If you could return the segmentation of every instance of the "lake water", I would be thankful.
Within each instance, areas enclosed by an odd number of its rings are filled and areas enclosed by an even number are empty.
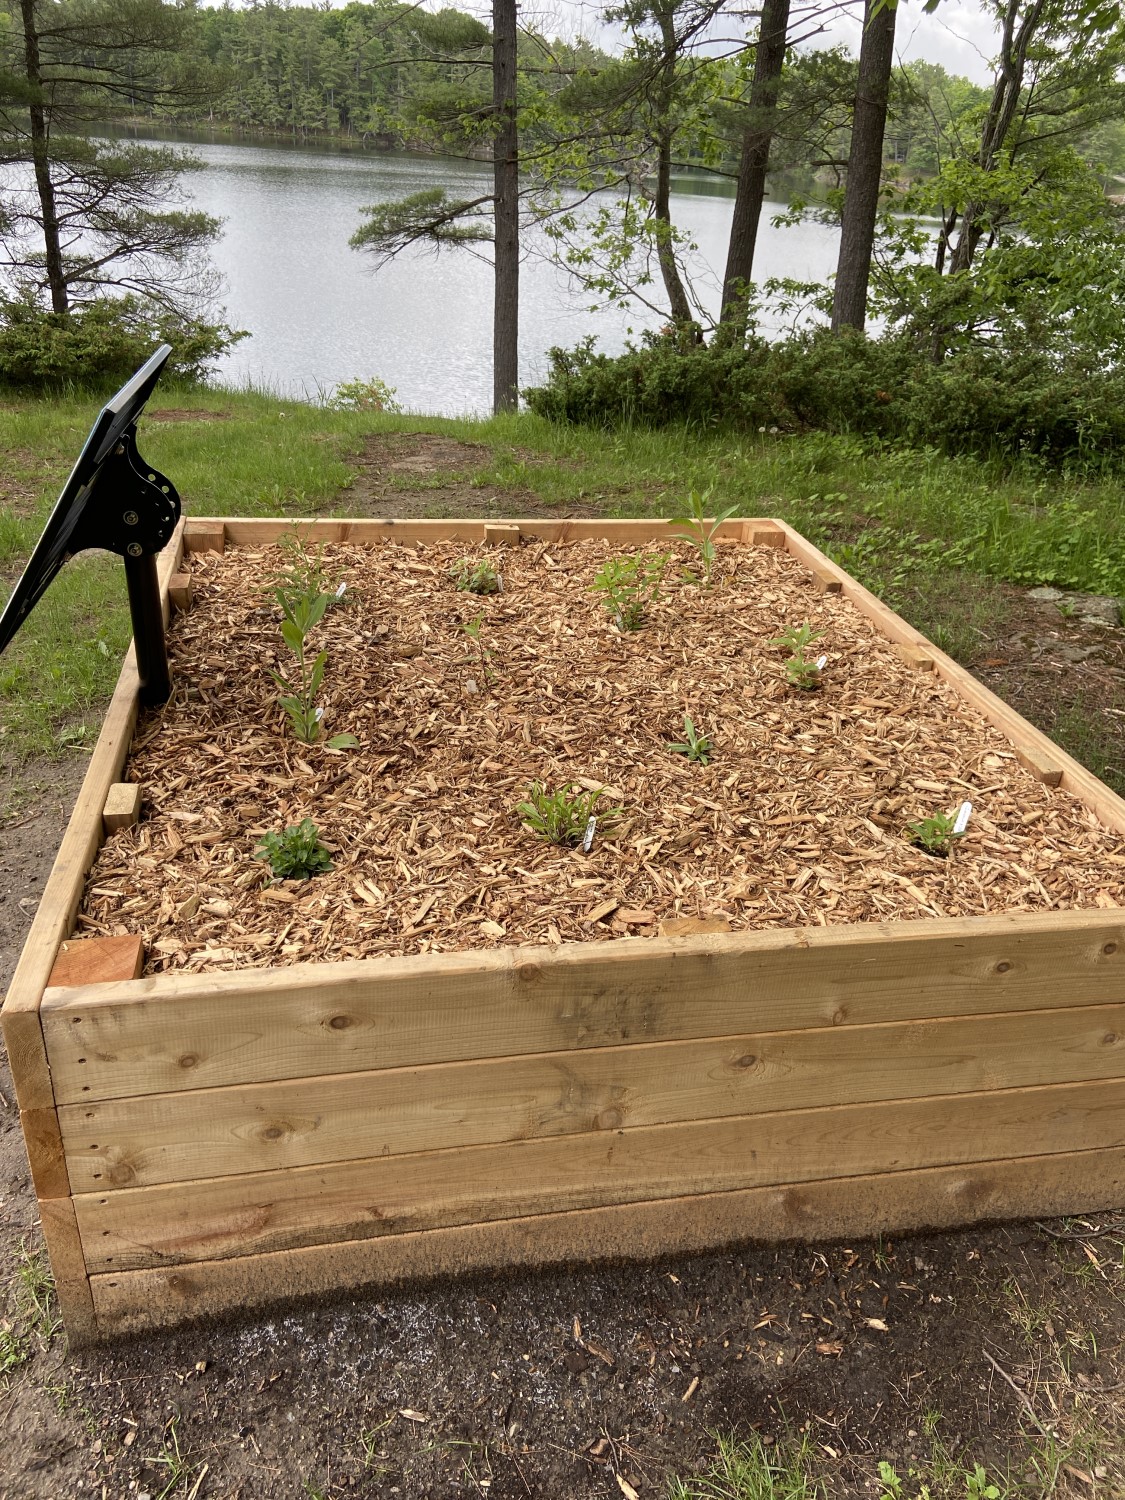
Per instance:
[[[367,256],[348,247],[363,206],[439,186],[466,199],[490,190],[489,165],[407,154],[220,142],[181,138],[205,163],[185,180],[193,201],[225,222],[214,258],[226,280],[225,305],[231,326],[249,329],[252,336],[235,347],[218,370],[225,383],[256,383],[293,395],[314,395],[343,381],[378,376],[396,389],[405,409],[453,415],[488,411],[491,401],[491,265],[468,250],[415,251],[373,274]],[[606,352],[620,351],[630,333],[664,321],[652,311],[590,310],[591,297],[575,288],[566,273],[541,255],[530,254],[521,268],[521,385],[542,377],[551,345],[572,346],[591,332]],[[673,219],[699,246],[691,261],[698,292],[707,307],[716,308],[734,195],[722,184],[689,175],[678,180],[673,202]],[[759,238],[757,275],[823,279],[835,268],[836,231],[812,222],[781,230],[764,223]]]

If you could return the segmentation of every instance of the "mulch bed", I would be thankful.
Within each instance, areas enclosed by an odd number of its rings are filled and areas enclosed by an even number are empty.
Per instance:
[[[931,674],[914,672],[847,600],[819,594],[798,562],[776,548],[722,547],[717,583],[704,590],[681,576],[695,553],[676,542],[663,594],[642,631],[620,633],[590,587],[601,564],[623,549],[603,541],[526,545],[489,554],[502,571],[504,592],[486,598],[456,591],[449,575],[465,544],[332,546],[323,555],[330,578],[348,588],[310,640],[330,654],[322,692],[325,734],[354,733],[361,748],[338,752],[297,744],[284,723],[270,669],[289,670],[278,606],[265,587],[284,561],[274,547],[192,557],[195,603],[170,632],[176,691],[163,711],[143,717],[125,776],[144,784],[145,820],[108,838],[91,871],[79,924],[87,932],[142,932],[151,972],[237,968],[514,944],[644,937],[675,916],[723,918],[736,930],[1125,904],[1125,843],[1068,793],[1045,787],[1021,768],[1005,739]],[[533,781],[608,789],[601,802],[624,809],[616,825],[600,827],[591,854],[540,843],[513,811]],[[334,857],[335,869],[308,882],[274,884],[254,852],[262,834],[313,818]],[[829,658],[817,693],[789,688],[775,635],[806,620],[825,632],[815,647]],[[975,808],[966,834],[943,861],[912,846],[905,825],[967,799]],[[694,764],[666,747],[682,737],[685,712],[715,743],[710,765]],[[463,627],[482,615],[478,648]]]

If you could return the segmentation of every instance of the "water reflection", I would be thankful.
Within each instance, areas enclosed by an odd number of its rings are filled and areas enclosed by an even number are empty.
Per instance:
[[[229,285],[225,299],[229,320],[253,334],[229,354],[219,372],[226,381],[259,383],[289,394],[313,394],[345,380],[377,375],[396,389],[406,408],[448,414],[486,411],[491,401],[491,265],[472,250],[412,251],[374,275],[365,257],[347,246],[365,205],[440,186],[455,196],[474,197],[490,188],[489,165],[396,152],[360,151],[272,142],[267,145],[200,138],[200,133],[175,133],[203,159],[204,168],[187,179],[187,189],[198,205],[226,221],[215,258]],[[521,382],[528,385],[543,374],[551,345],[571,346],[591,332],[607,352],[619,351],[629,336],[661,320],[651,311],[590,310],[590,298],[575,289],[567,274],[532,246],[521,270]],[[715,308],[731,213],[730,185],[688,173],[676,181],[672,213],[699,248],[690,256],[699,291],[706,306]],[[834,268],[835,232],[814,223],[780,231],[764,222],[759,239],[759,275],[820,279]]]

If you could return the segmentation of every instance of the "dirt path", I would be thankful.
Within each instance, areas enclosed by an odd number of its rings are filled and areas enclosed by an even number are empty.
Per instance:
[[[0,1496],[12,1500],[141,1500],[173,1495],[201,1500],[282,1500],[314,1496],[489,1496],[499,1500],[667,1496],[667,1476],[700,1473],[715,1453],[715,1432],[806,1441],[809,1465],[834,1495],[953,1497],[992,1500],[964,1471],[976,1461],[1013,1495],[1124,1496],[1125,1219],[1110,1217],[842,1246],[741,1249],[664,1263],[479,1278],[301,1307],[69,1356],[62,1335],[35,1316],[36,1219],[8,1073],[0,1069],[0,1250],[11,1307],[0,1326],[0,1458]],[[7,822],[0,858],[0,964],[9,976],[76,788],[78,758],[33,770],[39,789]],[[351,498],[367,514],[404,511],[393,465],[420,461],[425,506],[477,514],[532,512],[532,497],[488,495],[441,483],[441,470],[461,461],[420,438],[385,444]],[[879,1462],[891,1463],[899,1481],[879,1475]],[[734,1500],[760,1492],[717,1489]]]

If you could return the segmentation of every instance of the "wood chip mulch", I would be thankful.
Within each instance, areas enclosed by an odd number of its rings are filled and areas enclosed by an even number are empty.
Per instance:
[[[361,748],[336,752],[297,743],[286,727],[269,669],[289,669],[277,605],[265,588],[283,561],[274,547],[193,556],[194,607],[176,619],[169,639],[177,687],[166,708],[143,717],[124,777],[144,785],[143,822],[107,838],[88,879],[79,930],[144,935],[148,973],[239,968],[506,945],[647,936],[673,916],[727,918],[732,930],[1125,905],[1125,843],[1068,793],[1042,785],[1020,767],[1009,743],[930,674],[912,671],[848,601],[818,593],[798,562],[774,547],[722,546],[716,585],[705,591],[680,576],[695,554],[676,542],[663,596],[640,632],[619,633],[589,586],[603,561],[623,550],[601,541],[493,549],[505,588],[489,598],[456,591],[449,575],[465,544],[332,546],[323,555],[331,580],[348,586],[311,639],[330,654],[322,693],[325,733],[353,732]],[[513,811],[534,781],[610,789],[603,801],[625,808],[617,827],[599,829],[591,854],[540,843]],[[262,835],[312,817],[334,857],[334,870],[304,883],[273,883],[255,851]],[[825,632],[817,648],[828,656],[820,691],[788,688],[776,634],[807,619]],[[968,831],[944,861],[912,847],[904,825],[967,800],[975,807]],[[685,712],[714,742],[714,759],[703,767],[666,748],[682,738]],[[480,614],[483,656],[462,627]]]

